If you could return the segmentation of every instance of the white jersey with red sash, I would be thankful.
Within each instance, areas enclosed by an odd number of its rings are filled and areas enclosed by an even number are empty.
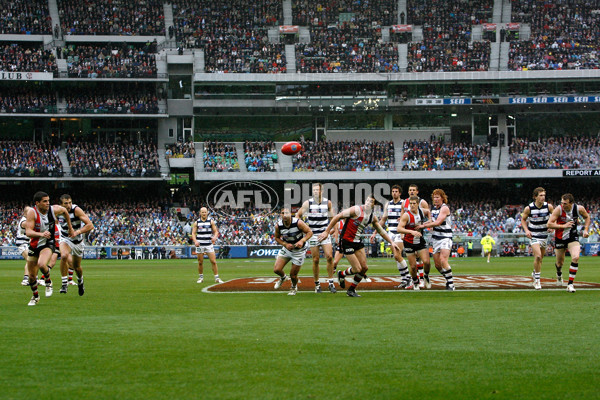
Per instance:
[[[560,240],[578,240],[577,225],[578,220],[579,216],[578,208],[577,204],[573,204],[571,210],[567,212],[561,205],[556,206],[559,208],[560,214],[557,220],[557,224],[565,224],[570,221],[573,221],[573,227],[566,229],[555,229],[555,239]]]
[[[424,219],[424,214],[420,207],[417,214],[413,214],[408,208],[405,212],[409,217],[409,220],[404,229],[411,230],[415,230],[416,226],[420,225]],[[411,234],[405,234],[404,239],[406,243],[418,245],[424,242],[424,237],[416,237]]]
[[[54,232],[54,234],[51,239],[46,239],[45,237],[41,237],[31,238],[29,245],[30,249],[36,249],[40,247],[44,246],[48,244],[55,246],[57,235],[61,235],[60,234],[56,225],[56,217],[54,213],[53,207],[51,206],[46,214],[41,213],[36,206],[34,209],[36,215],[35,220],[34,231],[39,233],[43,233],[47,231]]]
[[[364,206],[354,206],[359,208],[360,212],[357,216],[350,218],[346,218],[342,231],[341,238],[346,241],[351,242],[361,242],[360,234],[364,231],[365,227],[372,223],[373,217],[373,209],[367,214],[365,211]]]

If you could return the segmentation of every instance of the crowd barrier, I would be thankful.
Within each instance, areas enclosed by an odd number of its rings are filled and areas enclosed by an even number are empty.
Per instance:
[[[166,246],[162,247],[150,246],[86,246],[84,250],[84,259],[173,259],[177,258],[182,259],[195,259],[197,256],[194,246]],[[215,246],[215,252],[218,258],[275,258],[280,250],[281,246],[275,246],[265,245],[263,246],[223,246]],[[22,259],[17,246],[0,246],[0,260]],[[582,243],[583,255],[600,255],[600,242]],[[372,255],[369,251],[369,246],[366,246],[368,256]]]

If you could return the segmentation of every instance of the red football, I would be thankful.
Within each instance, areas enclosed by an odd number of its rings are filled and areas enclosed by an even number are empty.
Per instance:
[[[300,151],[302,150],[302,145],[298,142],[291,141],[293,142],[288,142],[283,145],[281,150],[283,154],[288,155],[292,155],[296,154]]]

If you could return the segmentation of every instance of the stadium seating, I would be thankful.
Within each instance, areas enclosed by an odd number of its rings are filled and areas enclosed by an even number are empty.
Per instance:
[[[600,50],[600,32],[598,28],[600,24],[600,16],[596,2],[569,1],[559,2],[526,0],[512,1],[512,22],[530,23],[531,31],[530,39],[522,41],[511,41],[509,60],[509,70],[544,70],[579,69],[596,69],[600,67],[600,61],[598,57]]]
[[[276,148],[274,142],[252,142],[246,141],[244,144],[244,154],[246,167],[248,171],[253,172],[275,171],[275,164],[278,158]]]
[[[133,2],[125,0],[103,0],[97,1],[85,0],[81,1],[73,0],[57,0],[62,29],[65,34],[72,35],[144,35],[149,36],[164,35],[165,31],[163,11],[163,0],[144,0]]]
[[[214,141],[204,142],[204,167],[206,172],[235,172],[240,170],[236,149],[234,144]]]
[[[40,45],[33,45],[15,43],[0,45],[0,71],[15,72],[46,72],[57,73],[57,67],[54,54],[49,50],[43,50]]]
[[[600,141],[597,137],[573,136],[544,138],[535,141],[524,138],[518,138],[514,139],[509,149],[510,154],[509,169],[565,169],[582,168],[593,169],[597,168],[600,160]]]
[[[395,170],[394,161],[394,147],[393,142],[382,142],[366,141],[350,141],[318,142],[306,141],[302,143],[303,147],[303,151],[293,156],[293,171],[391,171]]]
[[[73,142],[68,144],[66,152],[73,176],[102,177],[152,177],[160,175],[160,169],[157,150],[155,144],[140,144],[136,145],[111,143],[101,143]]]
[[[0,34],[50,34],[51,30],[51,19],[49,14],[48,3],[46,0],[0,0]]]
[[[7,177],[58,177],[63,176],[62,164],[58,155],[58,147],[43,143],[39,143],[24,141],[6,141],[2,140],[0,143],[0,176]]]
[[[402,169],[415,171],[420,170],[477,170],[490,169],[490,160],[491,150],[489,145],[474,145],[467,143],[445,143],[434,140],[430,141],[404,141],[404,157]]]

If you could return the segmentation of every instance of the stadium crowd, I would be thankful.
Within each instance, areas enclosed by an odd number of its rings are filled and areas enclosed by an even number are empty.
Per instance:
[[[46,72],[57,73],[57,68],[55,56],[51,50],[44,50],[39,46],[28,46],[24,44],[14,43],[0,45],[0,71],[13,72]]]
[[[151,177],[160,176],[160,168],[156,146],[150,143],[135,145],[131,144],[75,142],[68,142],[66,153],[73,176],[102,177]]]
[[[58,153],[59,148],[48,144],[25,141],[9,141],[2,140],[0,143],[0,176],[7,177],[58,177],[63,176],[63,168]]]
[[[70,45],[59,50],[59,58],[66,58],[69,77],[78,78],[157,78],[156,58],[152,50],[156,51],[154,43],[150,43],[141,48],[126,44],[114,45]]]
[[[419,42],[412,42],[408,44],[408,72],[466,71],[484,71],[489,69],[491,46],[489,41],[472,41],[472,26],[485,23],[491,20],[494,0],[479,0],[466,2],[459,0],[425,2],[413,0],[407,2],[407,23],[414,25],[422,25],[423,41]]]
[[[215,141],[204,142],[204,156],[203,158],[205,171],[210,172],[235,172],[240,171],[236,148],[234,144]]]
[[[381,29],[346,22],[332,27],[317,27],[311,28],[311,43],[296,45],[296,66],[297,72],[308,73],[352,72],[359,73],[386,72],[399,72],[397,46],[392,43],[381,43]]]
[[[244,144],[244,154],[246,167],[249,172],[256,172],[275,171],[275,165],[278,159],[276,147],[274,142],[252,142],[246,141]]]
[[[529,40],[519,41],[511,41],[509,57],[509,70],[550,70],[573,69],[595,69],[600,68],[600,15],[597,2],[583,1],[565,1],[561,2],[526,0],[512,1],[512,21],[530,24],[531,32]]]
[[[398,17],[397,2],[382,0],[365,1],[339,0],[330,0],[326,2],[316,2],[308,0],[296,0],[292,2],[293,25],[305,25],[326,27],[326,26],[347,20],[362,24],[367,23],[379,26],[390,26],[398,23]]]
[[[318,142],[306,141],[302,141],[303,151],[293,156],[293,171],[391,171],[395,170],[394,159],[394,146],[393,142],[377,141],[322,141]]]
[[[54,95],[44,90],[33,90],[21,89],[17,95],[14,91],[4,90],[0,90],[0,113],[47,113],[54,112],[56,105],[56,99]]]
[[[193,141],[185,142],[178,141],[177,143],[173,144],[165,144],[165,152],[166,158],[195,158],[196,153],[194,143]]]
[[[491,149],[489,145],[475,145],[468,143],[444,143],[438,140],[422,141],[413,140],[404,142],[404,156],[402,170],[482,170],[490,168]]]
[[[64,97],[67,106],[66,113],[99,113],[122,114],[156,114],[159,112],[158,105],[158,101],[155,95],[151,93],[112,95],[106,94],[97,94],[91,95],[81,92],[78,94],[69,94]]]
[[[173,2],[174,28],[169,30],[169,36],[174,36],[187,47],[203,48],[205,52],[205,71],[224,73],[286,73],[285,45],[268,42],[268,28],[282,23],[283,19],[282,1],[268,0],[250,4],[242,0],[226,1],[222,0],[214,1],[199,0],[201,1],[177,0]]]
[[[132,35],[149,36],[164,35],[165,31],[164,22],[163,0],[142,0],[134,2],[123,0],[85,0],[81,1],[71,0],[58,0],[58,9],[63,33],[70,35]]]
[[[571,169],[584,168],[593,169],[597,168],[600,161],[600,139],[596,137],[578,136],[575,135],[559,137],[541,138],[535,141],[524,138],[514,138],[509,149],[510,158],[508,166],[509,169]]]
[[[0,0],[0,34],[50,34],[51,30],[51,20],[49,12],[48,3],[46,0]]]

